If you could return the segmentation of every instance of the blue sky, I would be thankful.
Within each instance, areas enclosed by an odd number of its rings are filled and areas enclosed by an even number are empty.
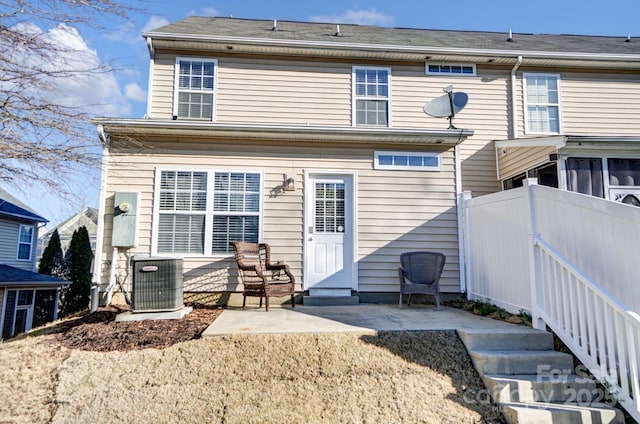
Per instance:
[[[388,1],[350,1],[327,0],[320,2],[281,0],[220,0],[200,1],[194,0],[170,1],[149,0],[144,2],[129,2],[132,6],[142,8],[140,13],[131,14],[129,22],[106,20],[104,29],[97,31],[80,27],[73,43],[87,49],[97,59],[114,67],[113,75],[99,75],[83,92],[93,98],[97,95],[102,106],[95,111],[97,115],[139,118],[146,113],[147,84],[149,57],[141,32],[159,27],[191,15],[245,18],[350,23],[397,27],[508,32],[621,36],[637,36],[640,43],[640,0],[603,1],[587,0],[538,0],[534,2],[461,0],[453,1],[416,0]],[[10,186],[4,187],[49,220],[49,228],[87,206],[98,207],[99,170],[88,170],[82,177],[70,177],[67,186],[79,195],[71,201],[50,193],[35,184],[20,191]],[[43,31],[54,31],[56,28],[42,28]]]

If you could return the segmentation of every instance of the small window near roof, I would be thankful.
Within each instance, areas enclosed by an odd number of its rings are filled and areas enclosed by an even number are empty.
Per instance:
[[[441,75],[464,76],[476,76],[476,70],[475,65],[469,64],[444,64],[426,63],[425,68],[425,73],[428,75]]]
[[[215,104],[215,77],[217,62],[215,59],[200,59],[176,58],[175,78],[174,119],[213,120]]]
[[[407,170],[432,171],[439,171],[441,168],[441,155],[436,153],[418,152],[392,152],[376,151],[374,155],[374,169]]]

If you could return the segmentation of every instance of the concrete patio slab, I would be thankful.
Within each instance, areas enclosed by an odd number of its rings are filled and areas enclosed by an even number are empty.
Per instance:
[[[444,307],[437,311],[434,306],[428,305],[399,309],[397,305],[360,304],[347,306],[318,306],[298,305],[293,309],[289,306],[273,307],[267,312],[262,308],[227,308],[203,333],[202,337],[208,337],[238,334],[319,333],[342,333],[346,332],[363,333],[374,333],[378,331],[417,331],[471,329],[485,329],[489,330],[519,327],[502,321],[477,316],[462,310]]]

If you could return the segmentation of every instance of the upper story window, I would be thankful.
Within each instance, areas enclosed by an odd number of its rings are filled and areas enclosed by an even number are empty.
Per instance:
[[[19,235],[17,257],[18,260],[24,260],[26,261],[31,260],[31,255],[33,243],[34,230],[33,226],[20,225],[19,230]]]
[[[459,64],[444,64],[426,63],[425,69],[426,75],[440,75],[463,76],[476,76],[476,70],[475,65]]]
[[[353,94],[354,126],[381,126],[386,127],[390,126],[390,82],[391,68],[360,67],[353,67]]]
[[[215,107],[215,88],[217,61],[213,59],[176,58],[175,77],[174,112],[173,110],[174,119],[178,119],[213,120],[213,116]]]
[[[524,82],[524,97],[526,117],[525,118],[525,133],[530,133],[561,134],[561,121],[560,98],[559,75],[547,74],[529,74],[525,73],[523,76]]]
[[[377,151],[374,154],[374,169],[407,170],[430,171],[437,171],[441,169],[441,155],[436,153],[420,152],[399,152]]]
[[[261,195],[262,177],[260,173],[250,172],[163,170],[158,173],[159,181],[156,191],[158,224],[155,236],[156,240],[154,247],[157,253],[202,255],[225,254],[231,251],[230,241],[259,242],[262,205]]]

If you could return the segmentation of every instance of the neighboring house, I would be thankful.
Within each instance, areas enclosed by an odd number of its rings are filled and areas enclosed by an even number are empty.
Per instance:
[[[516,34],[388,28],[367,26],[200,17],[191,17],[143,34],[151,56],[148,111],[145,119],[96,119],[104,146],[103,171],[95,279],[103,291],[116,280],[128,279],[129,256],[135,254],[184,258],[185,291],[236,291],[238,283],[229,240],[264,241],[272,246],[273,257],[289,264],[297,279],[298,289],[312,295],[342,295],[354,293],[365,299],[394,299],[399,289],[397,271],[399,254],[411,250],[433,250],[445,253],[447,261],[441,282],[443,292],[465,292],[465,277],[461,254],[461,201],[463,190],[478,196],[516,185],[520,174],[548,163],[553,152],[557,176],[575,170],[574,157],[600,157],[603,170],[610,158],[618,162],[609,166],[609,188],[635,187],[640,146],[640,41],[614,37]],[[424,114],[424,103],[442,96],[448,85],[470,97],[466,108],[456,115],[453,123]],[[623,165],[634,168],[633,183],[625,177],[614,186],[612,176]],[[520,156],[522,147],[537,149]],[[131,237],[122,237],[123,227]]]
[[[68,281],[39,274],[35,272],[38,227],[48,221],[5,191],[0,188],[0,331],[0,339],[4,339],[51,321],[57,319],[57,307],[58,291],[61,286],[68,285]]]
[[[48,231],[39,238],[40,249],[39,250],[39,260],[42,254],[55,230],[59,233],[62,250],[66,252],[68,249],[74,232],[83,226],[88,230],[92,250],[95,254],[98,215],[98,209],[87,207],[82,211],[72,216]]]

